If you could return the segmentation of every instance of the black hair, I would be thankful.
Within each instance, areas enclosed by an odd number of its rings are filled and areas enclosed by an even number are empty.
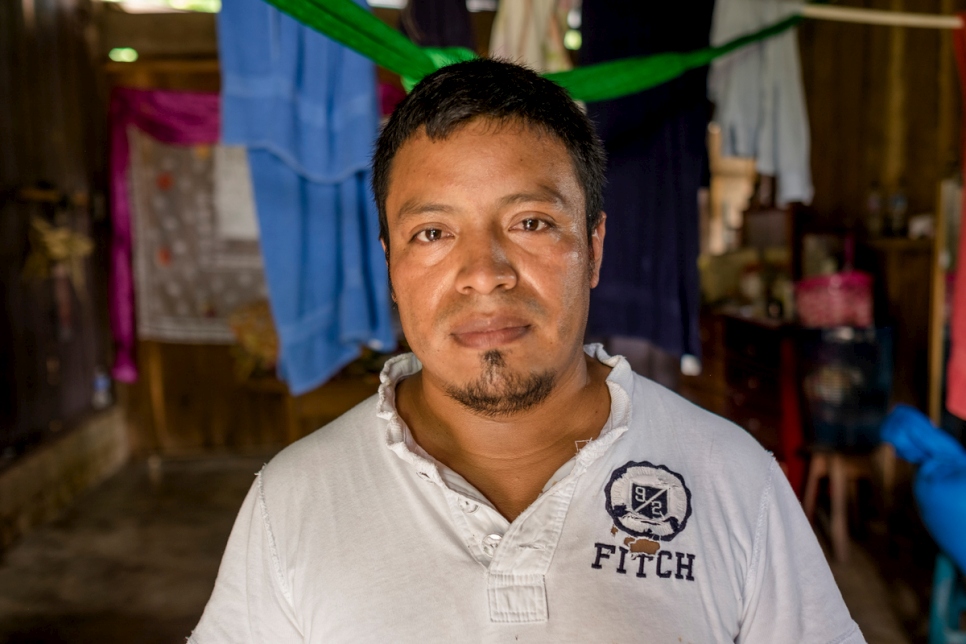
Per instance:
[[[425,77],[397,107],[379,137],[373,161],[373,187],[379,215],[380,237],[389,248],[386,202],[392,163],[401,146],[423,127],[431,140],[444,139],[461,127],[478,118],[490,119],[500,124],[518,122],[538,129],[560,140],[566,147],[573,163],[577,178],[584,191],[588,242],[601,218],[605,164],[604,149],[589,119],[561,86],[522,66],[501,60],[480,58],[447,66]]]

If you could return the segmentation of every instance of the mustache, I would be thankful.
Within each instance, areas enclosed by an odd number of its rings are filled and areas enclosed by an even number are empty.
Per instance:
[[[545,319],[547,315],[546,309],[540,304],[538,299],[515,291],[502,292],[497,294],[458,296],[445,303],[436,316],[438,325],[445,327],[451,326],[456,322],[467,317],[486,315],[517,316],[529,319]]]

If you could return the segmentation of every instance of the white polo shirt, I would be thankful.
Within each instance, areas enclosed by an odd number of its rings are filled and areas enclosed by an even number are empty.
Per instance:
[[[330,424],[282,451],[259,474],[236,520],[211,598],[190,643],[394,642],[659,642],[703,644],[713,642],[850,644],[865,642],[841,598],[821,551],[793,493],[773,458],[747,433],[632,372],[624,358],[608,356],[596,344],[586,350],[613,368],[608,378],[612,413],[599,437],[588,443],[550,480],[539,498],[512,523],[503,518],[479,492],[416,445],[394,407],[395,383],[422,367],[411,353],[386,364],[379,393]]]

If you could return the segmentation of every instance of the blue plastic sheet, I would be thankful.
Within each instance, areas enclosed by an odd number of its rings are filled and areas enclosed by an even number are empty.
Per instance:
[[[893,445],[900,457],[919,466],[914,483],[914,493],[924,524],[943,551],[953,559],[960,571],[966,571],[966,449],[949,434],[934,426],[927,417],[917,410],[907,405],[899,405],[887,417],[882,428],[882,439]]]

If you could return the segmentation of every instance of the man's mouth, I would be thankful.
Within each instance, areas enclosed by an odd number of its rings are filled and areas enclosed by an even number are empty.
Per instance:
[[[456,343],[463,347],[480,350],[484,350],[494,348],[508,344],[526,335],[531,330],[531,325],[526,321],[520,318],[500,316],[500,317],[476,318],[464,321],[452,329],[451,335]]]

